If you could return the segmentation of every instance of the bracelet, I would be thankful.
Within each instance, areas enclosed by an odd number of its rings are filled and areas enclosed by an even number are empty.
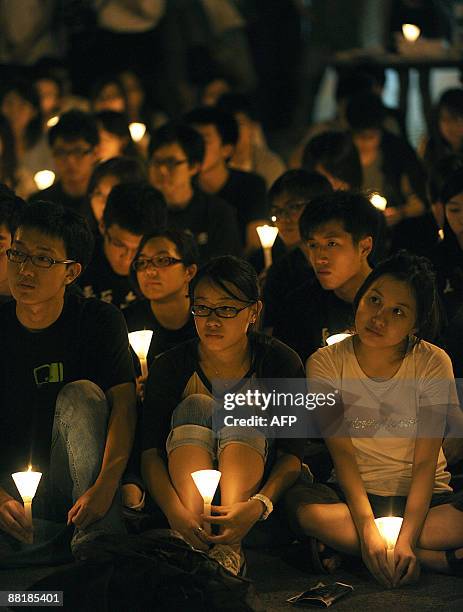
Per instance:
[[[250,497],[248,501],[257,500],[263,503],[265,507],[264,511],[258,520],[262,521],[266,520],[273,510],[273,504],[271,500],[266,496],[258,493]]]

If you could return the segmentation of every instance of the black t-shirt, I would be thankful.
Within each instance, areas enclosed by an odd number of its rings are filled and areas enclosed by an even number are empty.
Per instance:
[[[266,185],[264,179],[258,175],[252,172],[245,172],[233,169],[229,169],[229,177],[227,181],[220,191],[215,194],[234,207],[237,213],[237,217],[243,245],[246,243],[246,227],[251,221],[268,218],[268,210],[266,194]]]
[[[78,279],[78,284],[82,290],[84,297],[95,297],[105,302],[113,304],[122,310],[138,299],[140,299],[141,295],[132,284],[129,276],[120,275],[114,272],[104,253],[103,246],[103,242],[101,238],[96,242],[94,253],[90,263],[84,272]]]
[[[129,332],[147,329],[154,331],[147,358],[149,367],[158,355],[186,341],[196,337],[196,329],[192,314],[184,326],[178,329],[167,329],[160,324],[153,312],[151,308],[150,301],[145,299],[130,306],[123,311]]]
[[[439,293],[446,311],[447,317],[451,321],[463,303],[463,252],[454,236],[451,232],[450,228],[446,228],[446,239],[437,245],[430,253],[430,258],[435,268]]]
[[[235,210],[222,199],[216,196],[205,193],[196,188],[193,197],[185,208],[168,207],[168,225],[173,228],[187,230],[195,237],[199,249],[201,264],[214,257],[228,254],[240,256],[242,249],[240,235]]]
[[[326,344],[326,338],[334,334],[343,332],[353,326],[354,318],[352,304],[344,301],[337,297],[334,291],[324,290],[316,278],[303,285],[290,294],[284,304],[284,316],[274,324],[273,335],[294,349],[305,363],[308,357],[318,349]]]
[[[66,207],[74,210],[85,216],[88,207],[87,196],[75,197],[71,196],[64,191],[61,182],[58,181],[48,188],[35,193],[30,196],[29,201],[32,202],[40,200],[49,201],[60,204]]]
[[[0,461],[1,471],[24,468],[30,461],[34,466],[45,468],[48,463],[52,428],[57,395],[64,385],[75,380],[91,380],[105,392],[116,385],[133,381],[134,377],[132,362],[128,347],[127,329],[122,314],[112,306],[93,299],[87,300],[75,295],[66,295],[63,310],[58,319],[46,329],[32,332],[21,325],[16,316],[16,302],[10,302],[0,307],[0,431]]]
[[[313,270],[307,258],[301,249],[297,247],[278,260],[274,262],[268,271],[263,289],[264,317],[264,327],[272,327],[276,325],[279,320],[286,318],[286,313],[285,304],[287,297],[299,287],[311,280],[314,275]]]
[[[171,428],[171,417],[174,410],[181,401],[190,395],[197,393],[212,396],[212,386],[199,365],[198,350],[199,339],[194,339],[180,345],[158,357],[150,369],[145,395],[143,419],[143,449],[158,448],[164,455],[166,441]],[[250,333],[249,338],[251,345],[251,368],[244,378],[253,377],[263,379],[283,378],[292,379],[306,377],[300,360],[294,351],[277,340],[262,334]],[[303,455],[305,439],[277,439],[277,448],[301,458]]]

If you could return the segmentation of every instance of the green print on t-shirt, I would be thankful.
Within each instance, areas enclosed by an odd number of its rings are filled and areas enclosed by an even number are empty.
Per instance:
[[[33,369],[35,382],[38,388],[48,383],[56,383],[64,381],[63,372],[63,362],[55,362],[57,363],[45,364]]]

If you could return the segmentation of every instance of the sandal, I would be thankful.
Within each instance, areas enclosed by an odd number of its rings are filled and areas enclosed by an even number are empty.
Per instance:
[[[455,554],[456,550],[460,549],[453,549],[451,550],[446,550],[445,553],[446,560],[448,564],[451,574],[455,576],[463,577],[463,558],[457,558]]]
[[[308,541],[309,547],[309,552],[311,567],[316,573],[331,574],[335,572],[338,566],[330,571],[323,563],[324,560],[329,560],[336,556],[341,556],[334,550],[325,545],[324,551],[319,551],[319,540],[314,537],[310,537]]]
[[[208,556],[218,562],[223,567],[234,575],[237,576],[244,577],[247,570],[246,558],[242,550],[240,554],[235,551],[231,546],[223,544],[217,544],[208,552]]]

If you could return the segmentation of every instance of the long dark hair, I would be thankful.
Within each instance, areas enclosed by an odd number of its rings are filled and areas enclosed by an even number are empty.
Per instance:
[[[0,114],[0,182],[5,183],[11,188],[15,189],[17,182],[16,172],[17,170],[17,163],[16,152],[14,144],[14,137],[9,122],[4,116]]]

